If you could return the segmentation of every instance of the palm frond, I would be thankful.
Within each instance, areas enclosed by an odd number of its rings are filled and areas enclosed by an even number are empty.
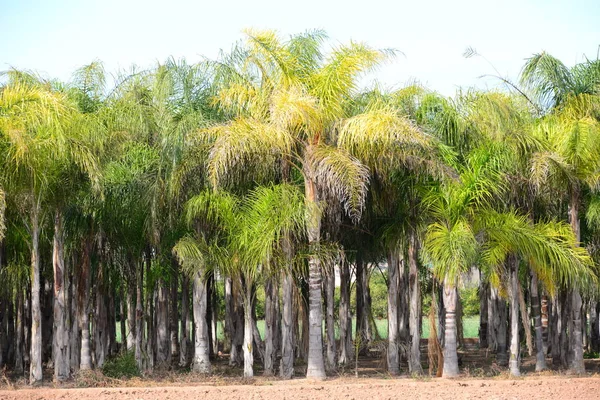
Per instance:
[[[325,195],[340,200],[344,206],[346,212],[355,222],[359,219],[365,203],[369,178],[369,169],[345,150],[326,145],[310,146],[306,151],[305,158],[304,173],[317,183]]]

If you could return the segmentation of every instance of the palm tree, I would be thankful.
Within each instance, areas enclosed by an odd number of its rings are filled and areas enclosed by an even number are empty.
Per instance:
[[[582,192],[586,188],[596,190],[600,165],[600,131],[598,123],[598,100],[596,95],[600,86],[600,61],[587,61],[569,69],[557,59],[546,53],[535,55],[526,62],[521,75],[521,83],[531,91],[546,113],[540,121],[537,130],[538,138],[544,143],[544,147],[532,157],[531,168],[532,174],[531,179],[537,188],[552,187],[559,190],[566,187],[568,194],[568,218],[577,241],[580,242],[580,212]],[[571,318],[574,327],[569,351],[572,355],[570,369],[578,375],[584,372],[582,337],[579,333],[582,325],[581,316],[582,301],[580,288],[574,287],[571,294]]]
[[[563,225],[554,223],[533,225],[524,217],[511,210],[500,212],[494,210],[494,199],[503,188],[501,172],[497,169],[502,156],[489,149],[477,149],[469,154],[457,182],[447,182],[434,189],[426,200],[429,211],[436,219],[426,233],[424,245],[426,259],[433,265],[435,275],[444,282],[445,328],[443,377],[453,377],[459,374],[456,350],[456,288],[460,275],[467,272],[479,259],[481,263],[497,268],[503,265],[505,259],[517,255],[531,261],[533,265],[551,266],[565,282],[572,282],[578,277],[590,277],[590,259],[586,251],[575,247],[574,237],[566,232]],[[511,341],[511,373],[518,374],[518,329],[514,329],[518,321],[518,307],[511,320],[514,332]],[[516,297],[516,266],[513,261],[510,272],[510,293],[514,311],[518,304]]]
[[[39,248],[40,232],[44,217],[44,204],[51,188],[63,167],[72,163],[87,171],[96,171],[93,153],[68,129],[76,113],[66,96],[54,90],[50,84],[28,73],[13,70],[9,72],[8,82],[1,90],[1,98],[0,131],[7,146],[2,154],[4,161],[3,181],[14,190],[22,193],[26,201],[22,210],[30,234],[32,279],[32,337],[30,379],[31,383],[40,382],[42,378],[41,351],[40,273],[40,257]]]
[[[356,220],[360,215],[366,192],[367,169],[345,151],[328,144],[334,123],[343,111],[342,106],[354,89],[357,77],[384,58],[384,54],[359,44],[353,44],[334,50],[327,61],[323,62],[319,50],[322,34],[295,36],[284,44],[271,32],[249,32],[249,50],[238,51],[243,67],[218,93],[218,102],[234,116],[231,122],[216,126],[208,132],[215,139],[209,158],[209,174],[215,186],[240,174],[244,167],[266,166],[267,170],[279,159],[286,160],[303,179],[307,214],[306,232],[312,254],[319,254],[321,215],[317,204],[331,195],[341,200],[347,212]],[[325,377],[325,372],[322,348],[321,265],[317,256],[309,258],[309,351],[307,377],[321,379]]]

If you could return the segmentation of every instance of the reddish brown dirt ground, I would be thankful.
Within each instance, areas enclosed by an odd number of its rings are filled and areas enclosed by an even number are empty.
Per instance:
[[[600,399],[600,359],[586,360],[586,377],[567,376],[564,370],[555,370],[535,373],[535,357],[525,356],[522,361],[523,378],[509,378],[506,368],[496,365],[494,356],[476,347],[474,343],[467,343],[467,349],[459,351],[462,377],[450,380],[429,377],[411,378],[405,375],[397,378],[390,377],[385,371],[385,360],[380,353],[362,357],[358,364],[358,371],[353,368],[338,371],[336,375],[324,381],[317,382],[304,379],[305,365],[297,364],[295,379],[286,381],[275,378],[262,377],[262,371],[258,362],[255,370],[256,378],[249,380],[241,380],[242,370],[228,366],[227,356],[214,361],[212,376],[201,376],[181,370],[156,372],[145,377],[121,380],[108,378],[98,371],[90,371],[58,387],[52,383],[52,370],[45,370],[44,386],[33,388],[29,387],[24,378],[0,371],[0,400],[157,400],[161,399],[172,400],[204,399],[209,400],[232,399],[306,399],[310,400],[355,399],[377,400],[382,399],[434,400],[439,399],[556,399],[560,400],[581,399]],[[427,364],[426,347],[423,347],[423,366]],[[405,372],[407,367],[404,363],[400,369]]]
[[[232,399],[305,399],[309,400],[334,399],[395,399],[404,398],[412,400],[425,399],[429,400],[440,399],[594,399],[600,398],[600,377],[574,378],[544,376],[515,380],[503,379],[415,380],[411,379],[339,378],[321,382],[311,382],[304,379],[298,379],[290,381],[267,381],[244,385],[217,386],[213,385],[111,388],[57,389],[48,388],[9,390],[0,391],[0,399],[7,400],[68,400],[72,399],[91,400],[142,400]]]

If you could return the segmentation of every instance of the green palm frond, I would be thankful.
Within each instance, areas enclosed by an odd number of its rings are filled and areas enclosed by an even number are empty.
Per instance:
[[[223,227],[221,229],[231,229],[236,219],[236,210],[238,206],[238,200],[232,195],[226,192],[207,190],[189,199],[185,205],[185,210],[184,212],[186,223],[192,227],[194,221],[199,219],[215,226]]]
[[[434,162],[442,151],[436,140],[422,131],[418,126],[408,119],[398,114],[398,110],[391,106],[374,104],[370,110],[341,122],[337,141],[339,146],[365,162],[376,170],[384,172],[400,167],[407,167],[417,169],[421,167],[429,168],[430,172],[442,175],[445,168],[439,163]]]
[[[364,44],[352,42],[347,46],[342,46],[333,50],[323,66],[311,77],[309,85],[313,95],[319,99],[327,119],[330,120],[342,114],[342,107],[344,102],[349,100],[356,88],[358,78],[365,73],[370,71],[391,56],[394,52],[375,50]]]
[[[467,272],[476,261],[479,249],[479,245],[470,225],[464,220],[460,220],[450,225],[439,223],[434,223],[429,226],[425,235],[423,246],[424,251],[423,256],[426,262],[432,264],[435,275],[440,279],[447,279],[452,282],[456,282],[460,275]]]
[[[559,60],[547,53],[543,52],[534,55],[528,59],[521,72],[520,83],[527,89],[531,91],[536,99],[543,107],[547,108],[560,104],[571,89],[573,85],[573,79],[571,73],[567,67]]]
[[[365,203],[369,178],[369,169],[343,149],[325,145],[310,146],[306,151],[305,158],[304,173],[317,183],[325,195],[341,201],[347,214],[355,221],[359,219]]]
[[[233,171],[249,165],[263,165],[270,170],[277,157],[286,154],[290,154],[294,143],[293,137],[286,131],[254,119],[237,119],[226,125],[219,125],[209,129],[208,134],[216,138],[209,154],[208,163],[208,168],[210,180],[215,187],[231,176]]]
[[[280,246],[282,238],[292,236],[300,239],[305,230],[306,224],[306,206],[303,195],[298,187],[287,184],[280,184],[267,187],[259,187],[254,190],[244,199],[244,203],[237,219],[239,229],[232,240],[247,268],[252,266],[269,265],[271,260],[283,257]]]

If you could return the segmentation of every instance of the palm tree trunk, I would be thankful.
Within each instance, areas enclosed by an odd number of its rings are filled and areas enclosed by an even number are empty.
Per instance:
[[[190,331],[189,324],[189,279],[186,275],[182,275],[182,282],[181,286],[182,290],[181,310],[181,327],[180,334],[181,332],[180,347],[180,365],[184,367],[189,366],[190,360],[189,353],[190,355],[190,344],[189,335]]]
[[[409,296],[410,300],[409,319],[410,341],[410,347],[408,360],[409,362],[409,372],[413,375],[423,375],[421,363],[420,341],[421,337],[421,302],[417,260],[418,244],[416,232],[412,229],[408,251],[409,271]]]
[[[483,277],[480,271],[479,297],[480,303],[480,313],[479,336],[479,347],[482,349],[488,347],[488,309],[489,287],[489,282],[483,279]]]
[[[340,265],[340,298],[339,313],[340,335],[340,348],[339,365],[346,365],[350,362],[352,353],[352,323],[350,313],[350,273],[349,264],[343,259]]]
[[[398,302],[399,298],[398,291],[398,276],[399,256],[396,251],[389,251],[388,256],[388,343],[387,356],[388,372],[392,375],[399,375],[399,370],[398,325]]]
[[[211,279],[211,300],[210,304],[211,318],[211,334],[212,340],[211,342],[213,355],[217,355],[219,351],[219,342],[217,329],[218,325],[218,303],[219,299],[217,289],[217,280],[213,272]]]
[[[127,311],[129,311],[129,302],[126,299],[124,284],[122,283],[120,286],[119,304],[120,326],[120,336],[121,338],[120,351],[124,353],[127,349],[127,334],[126,319],[125,315],[126,313],[125,309],[126,305],[126,300],[127,302]]]
[[[243,362],[243,355],[241,354],[242,350],[244,335],[244,315],[243,306],[241,303],[241,298],[242,296],[237,288],[233,294],[233,322],[232,327],[233,331],[232,344],[229,365],[232,366],[238,365]]]
[[[496,288],[491,288],[491,300],[493,304],[494,311],[493,328],[495,334],[496,348],[495,347],[497,363],[501,366],[505,366],[508,364],[507,349],[507,310],[506,301],[500,297]]]
[[[282,336],[281,353],[280,376],[285,379],[291,379],[294,373],[294,352],[293,329],[294,320],[293,319],[293,301],[294,285],[293,278],[291,274],[291,270],[287,270],[283,272],[283,311],[281,317],[281,332]],[[289,264],[287,268],[292,268]]]
[[[248,280],[246,280],[244,307],[244,340],[243,344],[244,364],[244,370],[243,372],[244,378],[248,378],[253,377],[253,344],[254,340],[253,329],[252,306],[253,302],[252,286]]]
[[[143,264],[141,261],[137,266],[136,298],[135,339],[135,358],[140,371],[144,371],[143,342],[144,320],[143,297]]]
[[[207,374],[211,372],[211,366],[209,356],[210,352],[209,333],[208,325],[206,317],[208,303],[207,298],[207,283],[203,275],[202,271],[198,271],[194,276],[193,287],[193,308],[195,328],[195,348],[193,364],[193,371]]]
[[[232,342],[234,333],[233,318],[234,309],[233,304],[232,289],[232,279],[228,276],[224,276],[224,295],[225,317],[224,326],[225,342],[226,346],[229,345],[229,353],[233,345]]]
[[[593,300],[590,307],[590,342],[591,350],[595,352],[600,352],[600,303]]]
[[[560,338],[562,329],[562,321],[560,317],[560,309],[561,307],[559,298],[561,294],[554,296],[551,300],[551,317],[550,326],[551,326],[549,338],[550,346],[550,351],[552,359],[552,364],[556,367],[561,366],[560,357],[561,353],[560,342]]]
[[[457,294],[456,285],[445,279],[443,291],[445,314],[445,326],[444,333],[445,337],[444,342],[444,356],[443,377],[448,378],[458,376],[459,372],[458,362],[457,347],[456,313]]]
[[[408,344],[410,340],[410,329],[409,325],[410,309],[408,270],[405,259],[401,259],[398,268],[399,303],[398,318],[399,342],[403,344]]]
[[[585,368],[583,356],[582,327],[582,321],[581,317],[582,303],[581,295],[578,287],[572,289],[571,303],[572,329],[569,331],[572,338],[570,342],[572,358],[570,365],[570,369],[573,373],[580,374],[585,373]],[[569,215],[570,223],[578,243],[580,242],[580,223],[579,216],[580,192],[578,187],[571,188],[571,197],[569,207]]]
[[[275,280],[272,276],[266,280],[265,286],[265,354],[263,362],[264,362],[264,376],[272,376],[274,372],[274,362],[275,356],[274,349],[276,323],[275,304],[278,301],[277,296]]]
[[[178,311],[178,286],[179,266],[175,257],[172,257],[172,267],[170,295],[170,306],[171,306],[169,314],[170,318],[170,331],[171,353],[171,364],[174,366],[179,363],[180,355],[180,346],[178,338],[179,336],[178,328],[179,324]]]
[[[156,316],[157,320],[156,333],[156,366],[160,369],[164,369],[168,367],[170,363],[170,353],[171,353],[168,327],[169,329],[168,307],[169,299],[167,286],[163,278],[159,278],[157,288]]]
[[[92,238],[89,237],[85,239],[83,250],[83,257],[80,274],[79,293],[79,312],[81,336],[81,345],[80,370],[88,370],[92,369],[91,340],[89,314],[89,303],[91,284],[91,262]]]
[[[543,344],[543,340],[541,316],[540,300],[538,292],[538,281],[536,272],[532,270],[531,273],[531,280],[530,285],[531,289],[531,308],[534,320],[535,338],[536,360],[536,372],[547,369]]]
[[[147,290],[145,301],[145,317],[147,336],[144,344],[145,350],[146,369],[152,371],[154,367],[156,342],[155,305],[157,295],[156,290],[156,285],[151,282],[152,255],[150,246],[145,249],[146,284]]]
[[[525,334],[526,344],[528,351],[528,356],[533,356],[533,340],[531,332],[531,319],[527,307],[523,290],[521,285],[519,283],[518,287],[518,295],[521,321]]]
[[[314,253],[319,250],[321,217],[320,212],[317,207],[318,198],[314,181],[311,178],[305,177],[305,197],[308,204],[308,208],[307,231],[309,244],[313,255],[309,257],[309,348],[307,372],[307,378],[320,379],[324,379],[326,375],[325,370],[323,354],[322,325],[322,278],[320,260]]]
[[[65,272],[64,253],[64,234],[62,222],[62,213],[58,210],[55,215],[54,226],[53,252],[54,292],[53,361],[54,361],[54,377],[55,381],[60,382],[69,378],[70,374],[70,352],[69,333],[67,303],[67,285],[66,281],[68,276]]]
[[[69,287],[70,317],[70,344],[71,348],[70,353],[71,357],[70,362],[71,372],[77,372],[80,365],[80,357],[81,335],[79,321],[79,309],[78,292],[79,294],[78,286],[79,284],[78,279],[74,273],[70,273],[70,280],[71,283]],[[73,256],[71,264],[72,266],[76,266],[76,261]]]
[[[127,285],[127,300],[127,326],[126,347],[128,351],[135,351],[136,322],[135,312],[136,308],[135,297],[136,286],[135,282],[131,282],[132,278]]]
[[[35,199],[36,203],[33,208],[31,214],[31,265],[32,273],[31,277],[32,281],[31,285],[31,342],[30,365],[30,384],[42,383],[42,323],[40,297],[40,280],[41,276],[40,265],[39,238],[40,230],[39,217],[40,219],[40,204]]]
[[[24,374],[24,323],[25,325],[24,316],[24,293],[17,287],[16,304],[17,315],[16,322],[15,356],[14,371],[19,375]]]
[[[585,374],[585,368],[583,354],[582,329],[582,298],[577,288],[572,291],[571,305],[572,319],[573,320],[571,335],[572,335],[571,346],[572,359],[571,361],[570,368],[571,372],[580,375]]]
[[[325,280],[325,292],[326,314],[326,323],[327,345],[326,349],[327,355],[327,369],[330,371],[335,371],[336,367],[336,355],[337,355],[335,335],[334,312],[335,279],[335,268],[333,264],[329,266]]]
[[[119,351],[119,345],[117,341],[117,327],[116,323],[117,319],[116,302],[117,298],[117,294],[116,290],[109,289],[108,301],[107,302],[108,327],[107,338],[109,343],[108,347],[109,355],[110,356],[116,355]],[[109,283],[109,288],[113,288],[117,285],[112,279]]]
[[[519,283],[518,278],[518,267],[519,259],[514,255],[509,256],[510,278],[509,286],[510,304],[511,311],[510,314],[511,327],[510,332],[511,335],[510,348],[509,371],[512,376],[520,376],[520,357],[519,324],[519,311],[518,288]]]
[[[104,252],[101,236],[98,246],[98,251],[100,260],[98,266],[98,271],[96,279],[96,309],[94,315],[94,344],[96,367],[102,368],[109,349],[108,348],[109,343],[108,338],[108,316],[106,300],[107,283],[107,279],[105,270],[106,266],[104,260]]]

